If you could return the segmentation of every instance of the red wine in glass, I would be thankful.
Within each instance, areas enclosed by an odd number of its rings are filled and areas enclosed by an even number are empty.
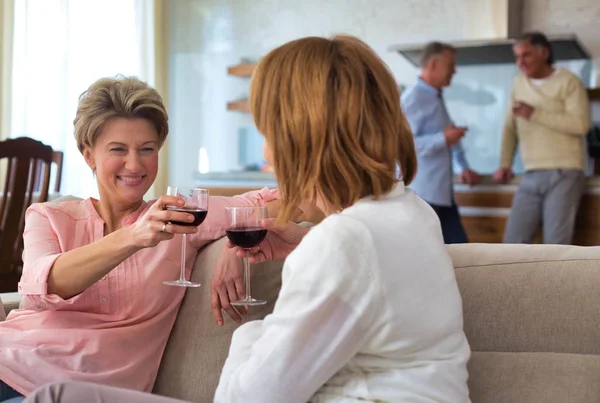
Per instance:
[[[185,187],[169,186],[167,190],[167,195],[172,196],[176,196],[184,201],[184,206],[165,206],[166,210],[188,213],[194,216],[194,222],[169,221],[171,224],[185,226],[198,226],[206,219],[208,208],[208,190],[194,187]],[[170,281],[163,281],[164,285],[183,287],[199,287],[201,283],[192,282],[185,279],[185,265],[186,255],[187,235],[183,233],[182,237],[180,271],[180,275],[178,280]]]
[[[267,234],[267,230],[263,228],[259,227],[249,227],[245,228],[232,228],[226,230],[226,234],[230,241],[235,245],[241,248],[248,249],[259,245],[265,238]]]
[[[264,221],[267,217],[267,208],[264,206],[244,206],[242,207],[226,207],[226,211],[229,222],[229,226],[226,230],[226,235],[233,244],[243,249],[249,249],[259,245],[265,238],[267,234],[267,230],[262,226]],[[253,306],[266,304],[265,300],[256,299],[251,296],[250,277],[250,266],[248,258],[243,258],[244,267],[245,289],[245,298],[238,301],[232,301],[230,305],[239,306]]]
[[[190,214],[194,216],[194,221],[190,222],[170,221],[173,225],[190,226],[199,226],[205,219],[207,215],[207,210],[199,208],[191,207],[185,207],[167,206],[166,210],[181,212]]]

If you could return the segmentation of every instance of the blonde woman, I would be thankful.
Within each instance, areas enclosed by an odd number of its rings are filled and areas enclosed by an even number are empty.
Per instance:
[[[142,199],[156,178],[159,163],[158,152],[168,135],[167,113],[158,92],[136,78],[119,77],[102,79],[94,83],[80,98],[74,125],[78,148],[95,175],[100,198],[60,203],[35,204],[27,211],[24,235],[23,272],[18,291],[23,295],[24,309],[12,311],[0,325],[0,401],[18,399],[44,383],[67,379],[88,381],[143,391],[151,390],[168,337],[185,289],[165,286],[161,282],[178,278],[182,237],[177,235],[186,233],[189,245],[185,259],[188,277],[199,248],[223,235],[226,227],[225,206],[265,204],[275,197],[268,189],[234,198],[211,197],[209,212],[205,222],[198,227],[173,225],[171,221],[191,221],[189,214],[164,210],[165,206],[182,202],[179,198],[163,196],[149,204]],[[226,266],[226,256],[221,265]]]
[[[407,187],[416,172],[416,156],[412,136],[400,108],[397,86],[385,65],[367,45],[355,38],[342,36],[331,39],[306,38],[290,42],[270,52],[261,60],[252,78],[250,104],[255,123],[267,140],[267,158],[272,160],[283,197],[279,221],[284,224],[301,202],[318,206],[328,216],[310,231],[296,225],[270,226],[269,236],[251,256],[254,261],[285,257],[280,294],[272,314],[263,320],[246,323],[235,331],[214,401],[219,402],[414,402],[469,403],[466,366],[471,352],[463,330],[462,305],[452,263],[444,245],[439,219],[431,207]],[[49,402],[61,395],[64,402],[76,402],[78,397],[95,394],[101,397],[95,401],[167,403],[169,399],[80,384],[59,384],[40,389],[34,402]],[[404,175],[400,181],[395,173],[398,165]]]

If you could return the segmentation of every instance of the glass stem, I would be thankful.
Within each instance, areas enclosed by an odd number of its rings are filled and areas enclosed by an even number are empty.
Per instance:
[[[251,292],[250,271],[250,263],[247,257],[243,257],[244,267],[245,288],[245,295],[246,293],[245,299],[251,299]]]
[[[187,234],[183,233],[183,239],[181,251],[181,260],[180,277],[180,281],[186,281],[185,276],[185,268],[186,250],[187,238]]]

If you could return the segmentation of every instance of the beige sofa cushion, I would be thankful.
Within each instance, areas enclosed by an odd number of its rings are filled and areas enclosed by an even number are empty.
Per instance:
[[[515,245],[470,244],[449,246],[449,250],[453,258],[464,307],[464,328],[473,351],[521,352],[547,352],[581,354],[600,354],[600,247],[587,247],[544,245]]]
[[[6,317],[6,313],[1,297],[0,299],[0,321],[4,321]]]
[[[468,244],[448,246],[454,262],[464,307],[465,331],[474,352],[469,365],[471,398],[473,403],[544,402],[552,403],[600,401],[600,291],[600,247],[529,245]],[[210,307],[210,281],[224,239],[206,247],[198,257],[192,278],[203,283],[202,288],[188,290],[167,347],[154,389],[155,393],[197,402],[211,402],[236,324],[228,319],[222,328],[216,327]],[[253,293],[269,301],[268,305],[253,312],[247,320],[261,318],[271,311],[280,288],[281,262],[253,268]]]
[[[176,322],[169,339],[154,388],[155,393],[194,402],[211,402],[219,380],[221,370],[227,357],[232,333],[239,325],[224,314],[225,324],[219,328],[214,320],[210,306],[210,284],[220,251],[226,239],[222,239],[205,247],[197,259],[191,279],[202,284],[200,288],[187,290]],[[247,321],[261,319],[272,311],[281,286],[282,262],[271,262],[252,267],[252,295],[269,301],[263,307],[253,307],[245,319]]]
[[[473,352],[469,365],[469,387],[472,403],[503,403],[508,402],[547,403],[600,402],[600,291],[600,248],[550,245],[521,245],[469,244],[448,246],[455,268],[464,308],[464,328]]]
[[[16,292],[9,293],[4,293],[0,294],[0,305],[2,313],[0,313],[0,318],[3,313],[7,315],[11,310],[19,308],[22,301],[22,297]]]
[[[543,353],[516,353],[474,352],[468,366],[469,372],[469,386],[471,398],[474,403],[587,403],[600,401],[600,356],[590,355]]]

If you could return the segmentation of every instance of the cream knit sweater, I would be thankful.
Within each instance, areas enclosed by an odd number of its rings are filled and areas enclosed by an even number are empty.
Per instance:
[[[525,75],[519,75],[514,82],[511,95],[511,101],[521,101],[533,106],[535,110],[529,121],[512,114],[512,105],[509,106],[504,128],[500,167],[511,168],[517,144],[519,145],[525,171],[548,169],[585,169],[585,145],[584,138],[590,127],[590,109],[586,89],[580,80],[574,74],[562,69],[539,85],[534,84]]]

